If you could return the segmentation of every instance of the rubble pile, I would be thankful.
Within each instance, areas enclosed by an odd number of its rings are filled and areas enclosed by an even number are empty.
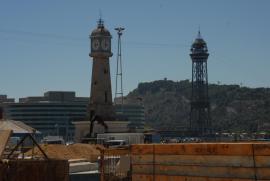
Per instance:
[[[54,159],[66,160],[75,159],[85,159],[91,162],[95,162],[97,161],[99,156],[100,156],[100,150],[104,147],[100,145],[96,145],[84,144],[79,143],[77,144],[68,145],[54,144],[41,144],[40,146],[49,158]],[[39,149],[35,146],[33,154],[36,157],[41,157],[43,156]],[[32,150],[29,150],[26,154],[26,155],[31,156],[32,154]]]

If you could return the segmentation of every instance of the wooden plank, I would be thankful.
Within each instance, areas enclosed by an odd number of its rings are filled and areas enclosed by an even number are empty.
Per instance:
[[[172,166],[156,165],[154,169],[152,165],[133,165],[132,170],[134,175],[135,174],[153,174],[153,173],[161,175],[168,175],[185,176],[189,176],[202,177],[223,178],[254,179],[255,177],[255,169],[253,168],[237,167],[213,167],[191,166]],[[256,172],[257,179],[269,179],[270,181],[270,168],[258,168],[257,167]]]
[[[0,181],[5,181],[7,179],[6,176],[7,171],[8,167],[7,165],[2,162],[0,162]]]
[[[104,153],[106,156],[121,155],[126,155],[130,154],[130,150],[127,148],[128,149],[124,149],[118,148],[119,149],[115,148],[117,149],[106,149],[105,148]]]
[[[259,156],[270,156],[270,143],[255,143],[257,144],[253,144],[254,151],[254,155]]]
[[[149,175],[137,174],[132,174],[132,181],[154,181],[153,177],[154,179],[154,176],[153,175]]]
[[[157,154],[174,154],[195,155],[250,155],[248,156],[253,155],[253,148],[254,150],[254,154],[257,156],[270,156],[270,143],[184,143],[180,144],[142,144],[132,145],[131,148],[131,153],[134,154],[153,154],[154,151]]]
[[[7,178],[11,181],[43,181],[47,180],[52,181],[68,181],[69,179],[69,165],[67,160],[9,160],[9,162],[7,162],[8,167]]]
[[[256,167],[269,167],[270,169],[270,156],[255,156],[255,163]]]
[[[148,174],[152,175],[154,172],[154,166],[152,165],[134,165],[133,163],[132,168],[132,174],[143,174],[150,175]]]
[[[2,157],[2,155],[5,149],[6,145],[7,144],[10,137],[12,133],[12,130],[1,130],[0,133],[0,160]]]
[[[257,168],[256,171],[257,177],[258,179],[267,180],[269,181],[270,179],[270,168],[269,167],[267,168]]]
[[[180,176],[171,176],[161,175],[157,175],[156,177],[156,181],[254,181],[254,179],[236,179],[228,178],[230,179],[226,178],[217,178],[201,177],[196,177]]]
[[[154,148],[153,144],[138,144],[134,145],[131,145],[131,154],[134,155],[140,155],[149,154],[153,154],[153,148]]]
[[[179,176],[168,176],[162,175],[158,175],[154,178],[157,178],[154,180],[159,181],[207,181],[207,178],[205,177],[195,177]]]
[[[241,179],[223,178],[216,178],[202,177],[198,177],[180,176],[175,176],[159,175],[155,175],[155,181],[254,181],[254,179]],[[152,175],[145,175],[137,174],[133,174],[132,177],[132,181],[152,181],[154,180]]]
[[[161,165],[178,165],[209,166],[214,166],[233,167],[254,167],[253,157],[251,156],[228,156],[206,155],[155,155],[155,157],[152,156],[154,155],[133,155],[132,158],[132,163],[135,164],[151,164],[153,163]],[[262,167],[270,165],[270,162],[264,161],[263,159],[265,158],[260,158],[260,162],[258,159],[258,165],[256,164],[258,166]],[[267,159],[265,160],[270,160],[270,157]]]
[[[245,167],[254,167],[253,156],[227,156],[205,155],[154,155],[156,156],[150,155],[132,155],[132,163],[135,164],[154,164],[152,163],[163,165],[189,165],[212,166]],[[270,167],[270,156],[255,156],[255,163],[256,167]]]
[[[154,152],[157,154],[170,155],[222,155],[243,155],[248,156],[253,155],[252,144],[244,143],[215,143],[191,143],[189,144],[166,144],[154,145]]]

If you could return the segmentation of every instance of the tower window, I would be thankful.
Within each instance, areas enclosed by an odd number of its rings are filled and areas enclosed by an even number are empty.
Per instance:
[[[97,81],[94,81],[94,85],[97,85]]]
[[[109,102],[108,101],[107,92],[105,92],[105,103]]]
[[[107,74],[108,72],[108,70],[106,69],[104,69],[104,74]]]

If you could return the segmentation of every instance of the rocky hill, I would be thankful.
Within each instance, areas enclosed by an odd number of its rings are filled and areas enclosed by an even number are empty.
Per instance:
[[[270,88],[253,88],[241,87],[238,85],[225,85],[209,84],[209,96],[211,104],[211,113],[213,128],[217,131],[231,131],[252,132],[264,130],[270,130]],[[134,98],[141,97],[145,107],[146,120],[146,124],[152,127],[160,129],[168,129],[177,130],[178,128],[187,126],[188,124],[190,108],[191,86],[191,82],[187,80],[176,82],[168,80],[160,80],[146,83],[140,83],[136,89],[129,93],[127,97]]]

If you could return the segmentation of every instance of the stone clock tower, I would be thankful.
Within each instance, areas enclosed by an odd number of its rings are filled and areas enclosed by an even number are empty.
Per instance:
[[[101,117],[105,121],[110,121],[114,120],[115,114],[112,102],[112,96],[111,83],[110,70],[109,59],[112,55],[111,48],[111,39],[112,37],[109,31],[105,28],[102,20],[100,19],[98,22],[97,29],[93,30],[90,36],[91,44],[91,51],[89,56],[93,58],[92,73],[91,92],[90,96],[89,111],[90,117],[96,115]]]

